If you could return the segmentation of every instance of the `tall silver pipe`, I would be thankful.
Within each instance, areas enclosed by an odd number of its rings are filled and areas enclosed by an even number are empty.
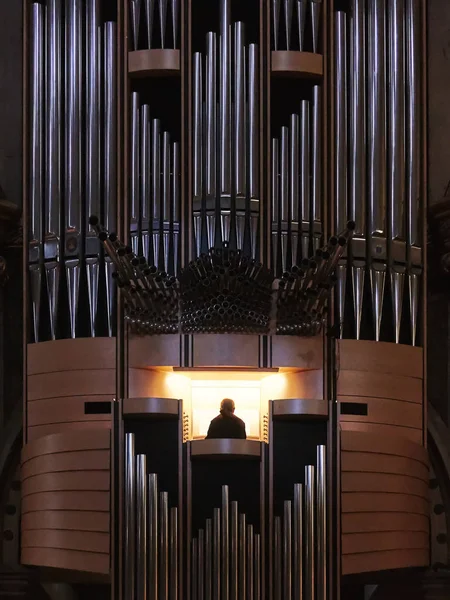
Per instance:
[[[407,239],[409,251],[408,261],[409,265],[408,280],[410,307],[410,324],[412,345],[416,345],[418,309],[419,304],[418,291],[418,279],[421,269],[417,268],[422,266],[421,236],[419,231],[420,213],[421,134],[420,127],[421,116],[420,85],[421,70],[420,29],[420,17],[419,2],[415,0],[406,0],[406,46],[407,112],[406,177],[407,225]]]
[[[386,258],[386,142],[386,98],[385,33],[385,18],[386,4],[384,0],[378,0],[369,4],[368,13],[368,90],[367,103],[368,168],[367,177],[369,237],[369,248],[373,261],[370,275],[375,334],[375,340],[379,342],[382,316],[386,270],[384,262]]]
[[[299,153],[300,143],[299,120],[299,116],[293,113],[290,119],[289,142],[289,200],[291,219],[291,238],[292,260],[293,265],[297,264],[299,215]]]
[[[106,22],[104,26],[104,90],[105,96],[104,119],[104,200],[105,204],[104,215],[106,230],[114,233],[117,229],[117,104],[117,61],[116,56],[117,52],[116,43],[117,27],[116,22]],[[105,257],[105,270],[108,331],[110,337],[113,333],[114,303],[114,293],[115,287],[112,274],[114,269],[112,261],[109,257]]]
[[[62,196],[61,168],[62,152],[62,110],[61,106],[62,94],[62,78],[61,37],[62,19],[61,0],[48,0],[46,13],[47,17],[47,68],[46,107],[46,155],[48,159],[45,182],[46,214],[44,246],[44,254],[46,261],[47,292],[49,305],[51,338],[56,339],[56,322],[58,307],[60,271],[60,255],[61,215],[60,200]]]
[[[229,548],[230,544],[229,535],[229,514],[230,510],[229,505],[229,489],[228,485],[222,485],[222,500],[221,523],[221,534],[222,532],[221,545],[221,600],[229,600],[229,578],[230,574],[229,565]]]
[[[259,190],[259,93],[259,77],[258,46],[255,44],[249,44],[249,97],[248,101],[249,123],[249,188],[251,211],[250,224],[252,256],[256,260],[257,242],[257,236],[259,220],[259,201],[260,197]]]
[[[162,202],[163,206],[164,244],[164,269],[167,274],[169,268],[169,245],[171,236],[170,227],[171,197],[171,158],[170,135],[167,131],[163,133],[162,156]]]
[[[230,506],[230,547],[231,551],[230,560],[230,598],[236,600],[238,597],[239,583],[238,571],[239,543],[239,526],[238,503],[234,500]]]
[[[155,0],[145,0],[145,7],[146,23],[147,33],[148,49],[152,49],[152,40],[153,28],[154,18],[155,4]]]
[[[347,128],[347,39],[346,12],[337,11],[335,17],[335,35],[336,43],[335,66],[336,79],[335,94],[336,147],[335,178],[336,202],[335,223],[336,231],[343,231],[346,225],[348,212],[347,207],[348,187],[347,164],[348,149]],[[337,292],[337,306],[342,336],[342,325],[344,321],[347,269],[346,262],[342,261],[337,270],[338,279]]]
[[[253,525],[248,525],[247,528],[247,600],[254,600],[254,536]]]
[[[291,501],[285,501],[284,504],[283,527],[283,600],[292,600],[292,510]],[[311,596],[312,599],[315,596]]]
[[[364,50],[365,46],[364,25],[364,0],[351,0],[350,33],[350,57],[349,84],[350,95],[349,118],[349,164],[350,168],[349,179],[349,194],[350,206],[349,217],[356,222],[355,236],[365,237],[365,208],[364,204],[365,194],[365,173],[366,169],[365,160],[365,88],[364,72],[365,56]]]
[[[211,519],[206,519],[205,538],[205,600],[212,600],[212,577],[213,579],[212,570],[213,546],[213,532],[212,523]]]
[[[148,541],[149,551],[148,574],[148,581],[149,597],[158,599],[158,584],[159,542],[159,521],[158,482],[156,474],[149,474],[148,479]]]
[[[312,213],[311,218],[313,226],[313,250],[315,251],[320,247],[322,235],[322,133],[322,97],[321,86],[315,85],[313,89],[311,136],[312,149],[311,154],[312,163],[311,168],[311,181]]]
[[[195,53],[193,63],[194,93],[193,105],[194,115],[194,121],[193,125],[194,131],[193,139],[194,149],[194,171],[193,186],[194,202],[198,203],[202,199],[203,185],[202,177],[203,169],[203,122],[203,109],[202,92],[203,88],[202,73],[202,57],[201,53]]]
[[[96,233],[89,223],[90,214],[100,216],[101,172],[100,150],[101,106],[100,99],[101,87],[101,40],[100,17],[100,5],[99,0],[89,0],[86,4],[86,68],[87,76],[86,99],[86,170],[85,174],[86,184],[86,238],[85,242],[86,266],[88,285],[88,295],[90,314],[90,330],[91,336],[95,336],[95,322],[97,311],[99,272],[99,246]]]
[[[321,12],[322,4],[322,0],[311,0],[311,12],[312,30],[313,52],[316,53],[319,51],[320,25]]]
[[[302,258],[308,258],[310,254],[309,247],[311,219],[311,203],[310,180],[310,105],[308,101],[302,99],[301,104],[301,110],[300,125],[301,129],[300,138],[300,169],[301,175],[300,198],[302,209]]]
[[[278,51],[279,30],[280,18],[280,12],[281,0],[272,0],[272,21],[273,25],[274,47],[274,51]]]
[[[216,35],[212,32],[208,32],[207,36],[206,79],[206,155],[205,159],[206,163],[206,195],[215,199],[216,191],[216,76],[216,56],[217,52]]]
[[[254,539],[254,596],[255,600],[260,600],[261,596],[261,539],[260,534],[255,534]]]
[[[391,265],[391,285],[394,327],[396,344],[399,340],[403,300],[404,267],[393,266],[406,261],[405,231],[405,149],[404,145],[405,131],[405,94],[404,35],[405,0],[392,0],[388,5],[387,29],[388,33],[388,65],[390,85],[388,91],[388,199],[389,261]]]
[[[317,515],[316,519],[317,527],[316,556],[317,582],[316,586],[317,594],[316,596],[317,600],[326,600],[328,592],[327,569],[327,491],[326,483],[327,481],[326,464],[326,447],[320,444],[317,448],[316,494],[316,505]]]
[[[246,121],[246,67],[244,23],[238,22],[234,24],[234,71],[235,79],[233,88],[234,93],[234,174],[236,195],[245,198],[247,178],[246,171],[246,163],[247,153],[246,144],[247,140]]]
[[[274,600],[282,600],[282,536],[281,517],[274,517],[274,563],[273,567],[274,571]]]
[[[177,47],[178,31],[179,13],[180,9],[178,0],[171,0],[172,23],[172,27],[173,43],[175,50]]]
[[[160,492],[160,550],[159,591],[159,600],[168,600],[169,596],[169,528],[168,517],[169,513],[168,504],[168,492]]]
[[[294,596],[297,600],[303,598],[303,488],[302,484],[295,484],[294,489],[293,522],[293,562],[294,584]]]
[[[292,26],[293,8],[293,0],[284,0],[284,6],[285,26],[286,48],[287,51],[291,50],[291,30]]]
[[[140,153],[140,138],[139,115],[139,96],[137,92],[133,92],[131,100],[131,182],[130,223],[130,231],[131,245],[135,254],[139,256],[139,216],[140,212],[139,199]]]
[[[147,461],[145,455],[139,454],[136,458],[136,520],[136,538],[137,542],[136,547],[136,577],[137,599],[145,599],[147,596],[147,562],[148,560],[147,553]]]
[[[191,570],[192,592],[192,600],[198,600],[198,541],[196,537],[192,541],[192,565]]]
[[[159,0],[160,27],[161,39],[161,48],[164,49],[165,47],[165,35],[167,23],[167,14],[168,0]]]
[[[305,557],[305,592],[307,598],[315,598],[315,544],[316,540],[315,535],[315,470],[314,466],[309,465],[305,467],[305,541],[304,545]]]
[[[246,514],[240,514],[239,517],[239,600],[247,600],[247,595],[246,591],[247,577],[246,575],[247,571],[246,557],[247,547],[247,537]]]
[[[140,23],[141,4],[141,0],[131,0],[131,25],[132,33],[133,50],[137,50],[138,48],[139,31]]]
[[[181,188],[180,161],[181,160],[180,153],[180,145],[178,141],[173,144],[172,168],[173,176],[173,181],[172,200],[173,204],[172,209],[173,237],[174,274],[178,275],[179,255],[180,220],[181,208],[181,193],[180,186]]]
[[[282,236],[281,240],[282,244],[281,248],[282,252],[282,265],[283,271],[287,271],[287,225],[289,218],[289,166],[288,162],[289,150],[289,132],[287,127],[281,127],[281,141],[280,180],[280,200],[281,210]]]
[[[160,227],[161,209],[161,177],[160,124],[159,119],[154,119],[152,129],[152,197],[153,221],[153,250],[154,254],[153,259],[153,264],[159,268]]]
[[[141,198],[140,202],[141,224],[141,236],[142,252],[147,261],[149,257],[149,245],[150,235],[149,230],[150,226],[151,202],[151,163],[152,159],[151,154],[151,133],[150,106],[146,104],[141,106],[141,130],[140,139],[141,145],[140,162],[141,166],[140,170]]]
[[[212,583],[212,598],[220,598],[221,582],[221,510],[215,507],[213,517],[213,555],[212,553],[213,560]]]
[[[136,479],[135,456],[135,434],[126,434],[125,437],[125,555],[125,571],[124,575],[125,587],[125,596],[126,600],[135,600],[135,579],[136,565],[135,561],[136,555],[136,515],[135,511],[136,505]]]
[[[272,215],[272,248],[273,252],[272,259],[272,266],[276,277],[277,273],[278,257],[279,213],[279,156],[279,142],[277,138],[273,138],[272,140],[271,185]]]
[[[44,206],[43,205],[43,174],[44,110],[44,22],[45,10],[42,4],[34,3],[32,7],[31,18],[31,30],[32,40],[31,44],[32,66],[30,85],[31,116],[30,165],[30,238],[29,243],[30,283],[33,317],[34,342],[39,342],[40,305],[41,293],[43,251],[42,244],[43,238],[42,223]]]
[[[307,0],[297,0],[296,4],[297,4],[298,33],[299,43],[299,50],[301,53],[304,49],[305,28],[306,22],[306,16]]]
[[[66,0],[66,100],[65,129],[66,134],[65,147],[65,263],[66,269],[71,337],[75,339],[78,306],[80,270],[82,203],[82,168],[81,170],[83,132],[82,121],[82,0]]]
[[[204,600],[204,587],[205,579],[204,575],[205,547],[204,530],[200,529],[198,535],[198,600]]]
[[[220,132],[219,146],[220,152],[220,196],[231,197],[231,73],[231,54],[230,31],[230,0],[220,0],[220,93],[219,110]]]

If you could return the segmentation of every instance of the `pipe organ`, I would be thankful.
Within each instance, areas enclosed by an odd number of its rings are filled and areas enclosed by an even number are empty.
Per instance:
[[[427,566],[426,335],[425,213],[426,187],[425,3],[414,0],[248,0],[23,0],[26,115],[24,133],[24,332],[24,425],[22,563],[79,572],[110,588],[115,600],[234,600],[338,600],[341,580],[358,573],[373,584],[379,571]],[[211,414],[216,414],[218,389],[236,399],[236,414],[247,420],[247,439],[203,439]],[[47,543],[41,525],[32,518],[42,510],[56,538]],[[72,531],[75,515],[86,538]]]

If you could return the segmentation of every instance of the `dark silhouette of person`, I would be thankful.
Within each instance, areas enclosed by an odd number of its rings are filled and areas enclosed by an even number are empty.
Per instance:
[[[222,400],[220,408],[220,414],[211,421],[206,438],[207,439],[221,439],[225,438],[240,439],[246,439],[245,423],[238,417],[234,414],[235,410],[235,403],[232,399],[226,398]]]

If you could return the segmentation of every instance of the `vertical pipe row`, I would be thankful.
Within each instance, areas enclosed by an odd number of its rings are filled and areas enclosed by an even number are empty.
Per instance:
[[[130,30],[133,50],[175,49],[179,49],[179,28],[181,4],[179,0],[171,0],[169,5],[169,0],[129,0],[130,12]],[[144,5],[144,10],[140,7]],[[145,15],[145,19],[140,18]],[[143,45],[140,40],[144,40]]]
[[[319,52],[321,8],[321,0],[271,0],[272,26],[272,39],[271,50],[276,51],[298,51],[303,52],[305,51],[315,53]],[[305,43],[305,36],[308,43]]]

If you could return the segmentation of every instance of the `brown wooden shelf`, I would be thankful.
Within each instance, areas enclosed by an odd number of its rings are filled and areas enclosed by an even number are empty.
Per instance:
[[[180,51],[173,49],[154,49],[150,50],[141,50],[129,52],[128,59],[128,71],[131,77],[138,78],[161,76],[178,76],[180,73]]]
[[[228,439],[205,439],[201,440],[194,440],[190,442],[191,446],[191,458],[217,459],[224,458],[247,459],[260,459],[261,455],[261,442],[256,440]]]
[[[314,53],[290,51],[273,51],[271,54],[271,72],[274,76],[281,77],[313,78],[318,79],[322,78],[323,74],[323,55]]]

